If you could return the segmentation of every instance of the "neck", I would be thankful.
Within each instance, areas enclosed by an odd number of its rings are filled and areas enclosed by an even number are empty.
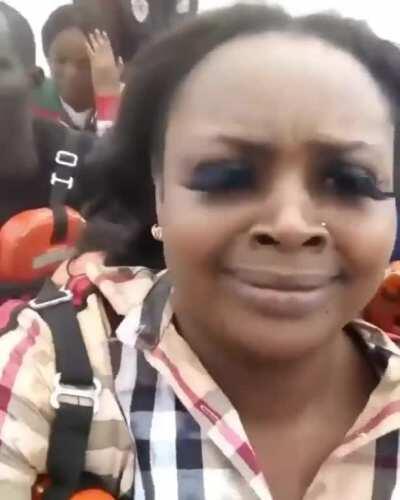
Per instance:
[[[84,112],[93,109],[94,105],[91,103],[92,104],[84,103],[79,103],[75,102],[75,103],[68,102],[68,101],[61,98],[61,100],[63,104],[68,106],[74,111],[78,113]]]
[[[192,328],[184,328],[185,336],[188,341],[212,377],[223,391],[244,420],[258,422],[280,424],[304,417],[308,417],[316,412],[327,413],[341,411],[346,419],[350,421],[362,410],[376,382],[376,378],[352,340],[343,332],[338,332],[328,344],[298,359],[286,360],[275,360],[245,359],[241,356],[237,356],[227,349],[207,342],[207,336],[196,334]]]

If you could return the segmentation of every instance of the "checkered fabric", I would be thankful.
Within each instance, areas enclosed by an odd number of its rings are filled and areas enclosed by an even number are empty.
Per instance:
[[[103,382],[100,410],[94,419],[86,460],[86,470],[101,475],[117,498],[140,500],[273,500],[238,414],[183,338],[175,330],[169,298],[171,292],[167,272],[155,277],[146,269],[107,269],[101,266],[88,266],[87,276],[70,284],[74,294],[79,320],[95,374]],[[400,399],[400,349],[378,329],[362,321],[356,321],[348,327],[359,343],[361,350],[380,380],[367,405],[341,444],[321,467],[303,500],[400,500],[399,457]],[[11,319],[10,329],[0,340],[0,499],[25,500],[30,499],[30,487],[38,473],[44,472],[49,430],[54,415],[49,404],[54,374],[54,355],[49,329],[33,311],[23,310]],[[109,305],[122,319],[113,337],[107,309]],[[111,360],[110,354],[115,348],[119,355]]]

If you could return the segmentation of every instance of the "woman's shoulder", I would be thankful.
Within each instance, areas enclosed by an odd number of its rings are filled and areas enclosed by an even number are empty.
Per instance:
[[[52,412],[50,400],[55,371],[55,359],[50,332],[46,324],[34,310],[20,304],[14,303],[15,310],[10,316],[10,324],[7,330],[3,330],[0,339],[0,406],[2,418],[0,420],[0,492],[6,478],[14,478],[16,483],[31,483],[34,478],[34,470],[41,471],[45,468],[47,443]],[[18,443],[24,443],[22,452]],[[0,311],[5,308],[8,304],[2,304]]]
[[[9,396],[5,399],[0,398],[0,406],[3,414],[7,414],[11,405],[15,404],[15,401],[29,401],[31,406],[48,413],[50,406],[50,393],[55,373],[55,355],[51,332],[47,324],[35,310],[29,307],[29,303],[21,301],[11,301],[0,306],[0,316],[3,320],[3,327],[0,333],[0,385],[3,391]]]
[[[14,300],[3,303],[0,307],[0,318],[2,325],[0,332],[0,373],[3,366],[11,361],[15,374],[24,363],[25,358],[33,355],[37,352],[46,352],[50,355],[52,345],[51,340],[51,334],[48,327],[37,312],[30,307],[28,302],[21,300]],[[42,363],[48,360],[41,356]]]
[[[35,303],[18,301],[1,306],[0,311],[7,307],[8,323],[0,338],[0,408],[3,416],[0,420],[0,493],[10,474],[15,483],[31,485],[37,475],[45,472],[49,436],[55,412],[51,402],[55,390],[56,372],[56,356],[54,344],[54,332],[40,310],[35,310]],[[94,375],[100,384],[99,409],[92,423],[92,437],[88,451],[101,450],[87,465],[89,472],[112,477],[114,473],[131,475],[126,470],[126,462],[131,458],[130,437],[114,393],[113,373],[109,347],[110,328],[104,313],[102,288],[119,302],[114,296],[122,300],[117,289],[106,290],[112,283],[125,285],[135,277],[135,270],[122,270],[106,268],[93,257],[85,260],[89,267],[89,275],[85,273],[70,277],[65,267],[58,274],[58,289],[69,292],[67,295],[73,303],[83,339]],[[107,469],[101,461],[105,457],[110,465]],[[13,461],[12,468],[8,463],[10,456]]]
[[[57,289],[68,291],[78,320],[82,336],[91,357],[93,349],[98,350],[96,346],[103,345],[112,332],[105,323],[105,315],[104,302],[108,304],[107,310],[114,311],[117,316],[125,316],[133,307],[142,302],[157,279],[157,274],[144,267],[105,267],[103,255],[96,253],[88,253],[72,262],[66,262],[57,270],[52,279]],[[43,366],[54,368],[55,358],[53,332],[47,323],[42,307],[38,310],[35,306],[35,301],[13,300],[0,304],[0,374],[12,359],[14,371],[21,371],[28,357],[34,364],[36,368]],[[93,356],[95,364],[97,357]],[[32,368],[29,362],[28,369]]]
[[[73,261],[60,267],[52,279],[60,286],[67,286],[73,289],[75,303],[82,302],[81,293],[77,288],[86,288],[97,297],[105,299],[118,316],[125,316],[132,308],[142,302],[161,274],[146,267],[138,266],[133,267],[125,266],[109,266],[104,263],[105,257],[101,252],[91,252],[82,255]]]

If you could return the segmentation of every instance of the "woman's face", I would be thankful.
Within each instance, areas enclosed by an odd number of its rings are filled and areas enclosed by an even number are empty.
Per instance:
[[[74,109],[79,112],[91,108],[94,102],[94,93],[93,89],[90,62],[86,47],[86,38],[81,30],[74,28],[70,28],[59,33],[50,46],[49,55],[49,63],[52,75],[61,98]]]
[[[276,34],[264,34],[233,40],[210,53],[190,74],[175,97],[167,126],[163,185],[158,187],[159,222],[162,226],[167,263],[175,288],[174,307],[184,327],[192,327],[208,342],[215,342],[224,347],[265,357],[285,359],[303,354],[333,339],[348,321],[356,317],[373,295],[382,277],[393,247],[395,231],[395,206],[393,200],[375,200],[375,193],[392,191],[393,148],[394,132],[387,101],[366,69],[350,55],[317,39]]]
[[[28,76],[12,45],[8,24],[0,11],[0,148],[2,155],[0,170],[0,206],[0,226],[8,218],[9,210],[14,210],[14,204],[26,206],[26,201],[18,194],[15,199],[10,199],[10,193],[7,187],[7,181],[17,182],[38,174],[37,170],[38,162],[33,133],[30,98],[30,88]]]

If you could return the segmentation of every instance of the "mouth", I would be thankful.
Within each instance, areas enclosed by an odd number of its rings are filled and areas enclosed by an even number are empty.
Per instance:
[[[279,272],[261,268],[237,268],[224,271],[222,280],[226,288],[241,301],[266,316],[277,318],[298,319],[306,316],[323,308],[328,302],[330,298],[332,287],[341,278],[338,274],[322,272],[306,272],[296,271],[290,272]]]

